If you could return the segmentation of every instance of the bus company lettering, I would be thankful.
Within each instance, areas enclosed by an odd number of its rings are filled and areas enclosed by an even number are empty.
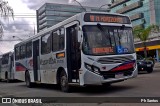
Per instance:
[[[57,60],[57,63],[64,63],[64,60]]]
[[[94,22],[104,22],[108,23],[106,22],[111,23],[122,23],[123,22],[123,18],[119,17],[105,16],[97,16],[91,15],[90,18],[91,21]]]
[[[56,59],[50,58],[47,60],[40,60],[40,65],[53,64],[57,63],[56,62]]]

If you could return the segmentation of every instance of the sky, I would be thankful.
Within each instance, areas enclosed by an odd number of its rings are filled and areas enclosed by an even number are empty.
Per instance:
[[[5,20],[3,20],[2,16],[0,19],[4,27],[4,35],[2,39],[0,39],[0,54],[8,52],[13,50],[14,45],[22,40],[24,40],[34,35],[34,31],[36,30],[36,10],[42,6],[45,2],[54,3],[65,4],[78,5],[78,3],[73,0],[6,0],[4,1],[8,1],[9,6],[10,6],[13,8],[14,12],[14,19],[10,17],[9,19]],[[110,2],[110,0],[76,0],[79,2],[84,6],[99,7],[105,4]],[[6,41],[8,40],[16,40],[14,41]],[[16,37],[13,37],[14,36]]]

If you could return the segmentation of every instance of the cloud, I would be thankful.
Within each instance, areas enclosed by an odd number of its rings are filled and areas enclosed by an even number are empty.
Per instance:
[[[37,10],[38,9],[45,3],[53,3],[66,4],[68,3],[68,0],[40,0],[42,1],[38,0],[22,0],[22,2],[26,3],[28,7],[29,8],[33,10]]]
[[[0,41],[0,52],[5,53],[10,51],[13,50],[15,44],[21,41],[20,39],[24,39],[24,40],[34,35],[32,34],[34,33],[32,27],[29,25],[27,20],[23,19],[18,19],[20,20],[16,20],[13,22],[8,24],[4,23],[3,22],[4,30],[4,35],[2,39],[2,41]],[[17,37],[12,37],[15,36]]]
[[[41,0],[41,2],[38,0],[22,0],[23,2],[27,4],[28,8],[35,10],[39,9],[43,4],[47,2],[48,3],[56,3],[63,4],[67,4],[80,5],[78,4],[73,0]],[[110,2],[110,0],[76,0],[79,2],[84,6],[99,7],[102,5],[103,5]]]
[[[10,6],[12,7],[14,11],[16,16],[14,22],[8,22],[10,23],[4,22],[4,34],[3,39],[18,40],[18,38],[19,37],[22,39],[27,39],[28,37],[33,35],[33,23],[36,23],[36,18],[25,18],[27,14],[37,15],[34,13],[36,13],[35,10],[39,9],[43,4],[47,2],[50,3],[68,4],[75,5],[79,5],[78,3],[73,1],[74,0],[16,0],[16,3],[15,0],[6,0],[8,1]],[[79,2],[84,6],[99,7],[109,2],[111,0],[76,0]],[[0,41],[0,52],[2,52],[4,53],[14,49],[13,48],[14,44],[18,43],[20,41],[8,42],[4,41]],[[21,16],[24,15],[24,18],[16,18],[18,14],[19,15]],[[14,38],[11,36],[19,36],[16,38],[16,37]]]
[[[13,21],[15,22],[9,23],[5,23],[4,26],[4,30],[11,31],[12,32],[16,32],[17,30],[21,30],[28,31],[32,29],[32,28],[28,22],[28,21],[24,19],[21,19],[17,20]]]

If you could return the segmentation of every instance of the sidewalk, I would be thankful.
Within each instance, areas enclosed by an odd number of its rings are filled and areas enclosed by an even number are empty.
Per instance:
[[[154,66],[154,68],[160,68],[160,62],[156,62]]]

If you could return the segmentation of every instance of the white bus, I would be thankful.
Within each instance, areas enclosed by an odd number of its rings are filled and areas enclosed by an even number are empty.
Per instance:
[[[77,85],[81,86],[92,85],[103,85],[126,80],[127,79],[136,77],[137,75],[136,54],[135,54],[131,22],[128,16],[123,15],[119,14],[106,13],[92,12],[85,12],[76,15],[45,30],[39,33],[33,37],[20,43],[16,44],[14,48],[15,54],[16,78],[20,80],[25,81],[27,86],[30,87],[35,83],[59,84],[62,91],[68,91],[71,84],[72,85]]]
[[[0,65],[0,80],[6,80],[8,82],[11,80],[15,80],[15,75],[14,60],[14,55],[13,54],[15,53],[11,52],[7,52],[7,53],[2,54],[1,58],[0,62],[1,60]]]

